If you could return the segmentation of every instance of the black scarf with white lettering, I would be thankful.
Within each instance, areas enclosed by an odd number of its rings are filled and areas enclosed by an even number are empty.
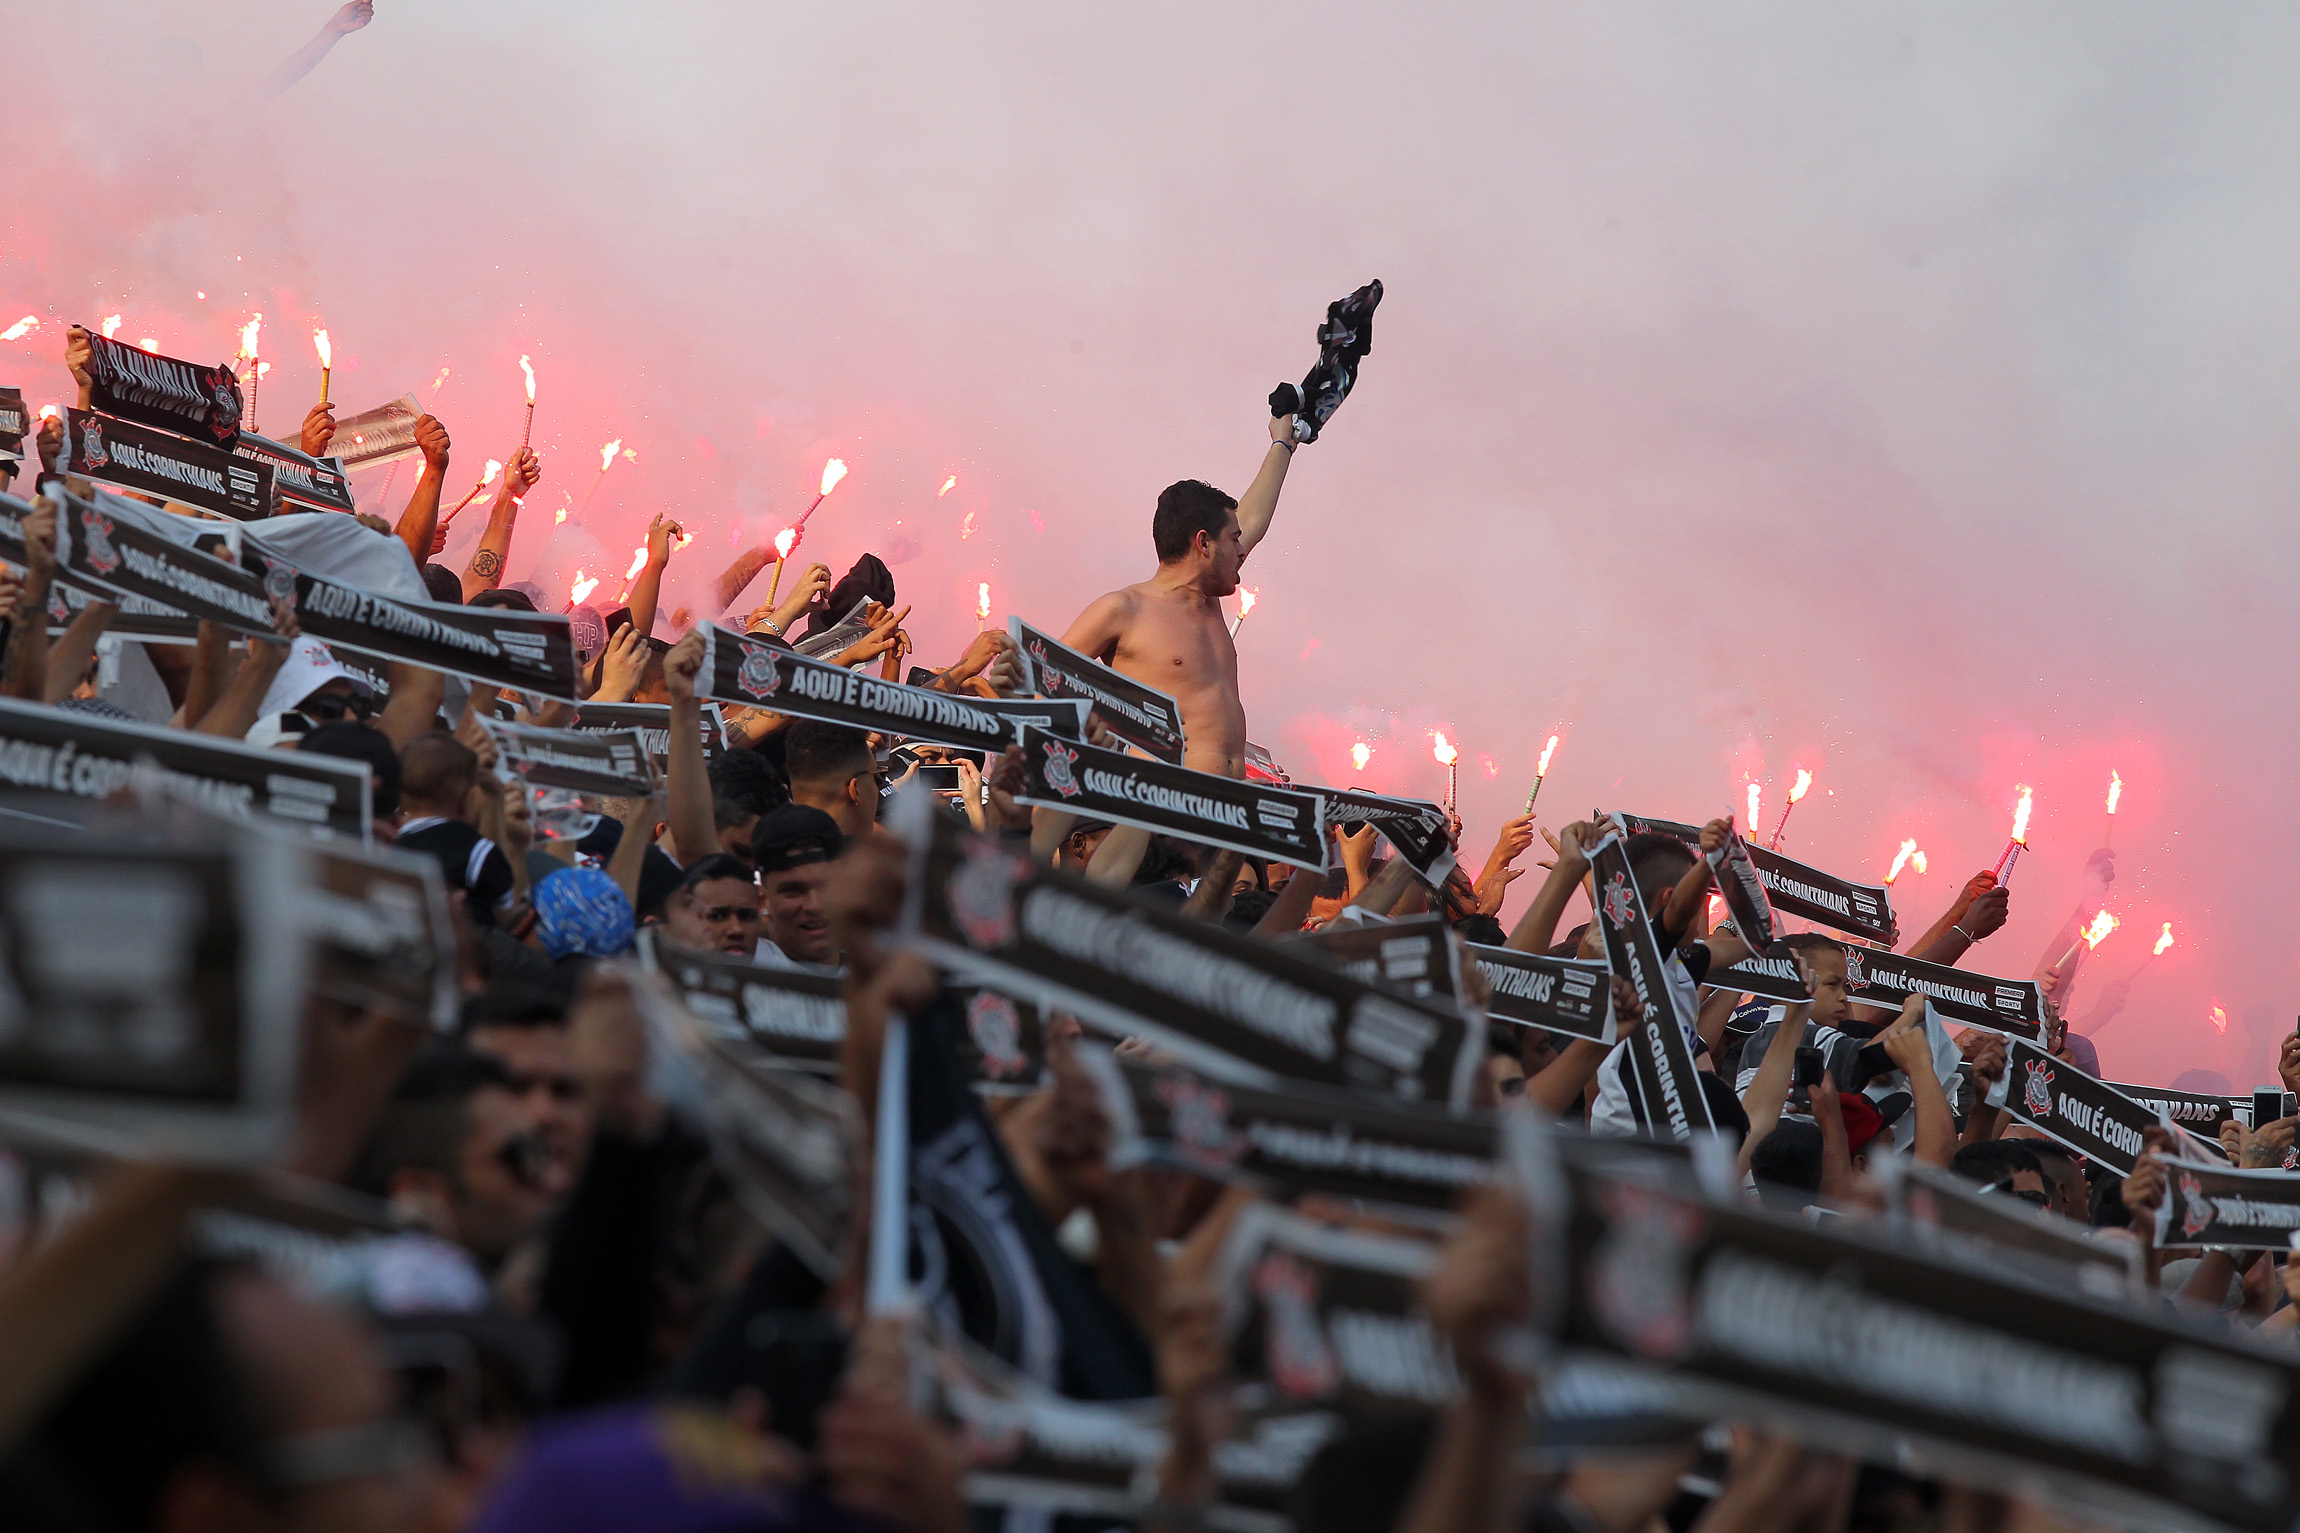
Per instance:
[[[1589,854],[1599,923],[1612,973],[1633,983],[1641,1002],[1642,1018],[1623,1030],[1629,1048],[1628,1069],[1644,1108],[1644,1121],[1656,1132],[1677,1140],[1715,1127],[1687,1038],[1693,1033],[1694,1018],[1684,990],[1667,976],[1662,952],[1648,916],[1619,833],[1609,830]]]
[[[148,494],[234,520],[266,519],[274,513],[274,471],[270,462],[96,413],[67,408],[65,414],[64,470],[92,481]]]
[[[936,692],[854,672],[800,655],[792,650],[706,623],[701,625],[705,644],[698,694],[723,702],[980,752],[999,752],[1012,740],[1007,719],[969,697]]]
[[[1988,1104],[2006,1109],[2015,1120],[2029,1124],[2074,1151],[2102,1163],[2122,1175],[2129,1175],[2143,1147],[2143,1131],[2160,1123],[2158,1115],[2104,1083],[2022,1038],[2007,1038],[2005,1073],[1990,1090]]]
[[[1612,1044],[1617,1040],[1617,1024],[1612,1008],[1609,965],[1606,961],[1563,958],[1471,943],[1468,954],[1479,964],[1491,992],[1487,1007],[1489,1015],[1527,1026],[1541,1027],[1558,1034]]]
[[[208,367],[160,355],[107,338],[98,331],[89,330],[90,404],[95,411],[192,439],[229,453],[237,443],[244,406],[237,376],[229,367]]]
[[[1040,698],[1084,700],[1112,734],[1161,760],[1178,766],[1184,758],[1184,737],[1178,704],[1168,695],[1095,661],[1013,617],[1007,628],[1025,669],[1026,686]]]
[[[1016,801],[1131,825],[1321,872],[1326,868],[1328,845],[1317,795],[1219,776],[1061,738],[1026,726],[1021,736],[1026,782]]]

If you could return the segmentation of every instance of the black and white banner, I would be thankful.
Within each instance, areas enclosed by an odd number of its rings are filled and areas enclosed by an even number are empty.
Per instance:
[[[671,704],[601,703],[582,702],[571,728],[583,732],[638,731],[659,777],[668,774]],[[701,738],[705,763],[715,762],[726,750],[722,710],[716,703],[702,705]]]
[[[843,978],[760,965],[733,955],[695,951],[666,941],[657,927],[643,928],[638,941],[643,960],[671,984],[691,1012],[707,1023],[741,1033],[780,1062],[826,1075],[836,1075],[845,1030],[846,1012]]]
[[[1172,697],[1095,661],[1011,616],[1007,628],[1024,666],[1027,688],[1042,698],[1085,701],[1113,734],[1168,764],[1180,765],[1184,758],[1184,734],[1178,704]]]
[[[1478,964],[1490,988],[1489,1016],[1610,1045],[1618,1040],[1617,1022],[1612,1009],[1609,966],[1605,961],[1560,958],[1471,943],[1467,951]]]
[[[1644,1016],[1622,1032],[1629,1046],[1628,1072],[1643,1103],[1643,1121],[1655,1132],[1677,1141],[1716,1127],[1700,1084],[1688,1040],[1695,1025],[1689,985],[1679,985],[1665,971],[1665,959],[1646,912],[1619,833],[1609,830],[1590,853],[1596,912],[1612,973],[1629,980],[1637,991]]]
[[[1242,1210],[1218,1258],[1215,1275],[1231,1327],[1231,1361],[1237,1377],[1264,1383],[1281,1399],[1389,1410],[1435,1410],[1453,1401],[1461,1384],[1449,1349],[1420,1303],[1421,1282],[1437,1264],[1438,1248],[1431,1242],[1333,1226],[1263,1202]]]
[[[311,984],[313,993],[357,1009],[381,1011],[411,1025],[450,1034],[458,1018],[457,946],[438,861],[432,858],[374,848],[355,850],[341,843],[314,842],[312,849],[313,877],[302,901],[302,912],[315,935]]]
[[[98,330],[86,330],[91,368],[90,406],[97,412],[186,437],[227,453],[236,445],[244,407],[238,379],[228,367],[207,367],[153,353],[104,337]]]
[[[1854,884],[1767,849],[1742,840],[1747,860],[1763,887],[1772,910],[1805,919],[1840,932],[1890,947],[1899,937],[1887,887]],[[1618,816],[1630,834],[1650,832],[1668,835],[1699,855],[1699,826],[1624,814]],[[1720,889],[1732,905],[1732,891]]]
[[[1082,1045],[1082,1055],[1102,1089],[1113,1132],[1112,1169],[1147,1162],[1217,1180],[1242,1180],[1289,1195],[1312,1192],[1362,1199],[1430,1213],[1450,1211],[1464,1191],[1493,1178],[1497,1136],[1494,1120],[1294,1082],[1273,1091],[1213,1080],[1187,1068],[1118,1060],[1101,1046]]]
[[[1349,829],[1360,823],[1370,823],[1433,889],[1443,886],[1457,864],[1447,817],[1441,806],[1427,801],[1399,799],[1355,790],[1303,788],[1323,801],[1325,824]]]
[[[1320,931],[1286,939],[1287,944],[1315,953],[1361,982],[1393,989],[1418,999],[1436,997],[1450,999],[1462,996],[1458,957],[1449,922],[1441,915],[1426,914],[1398,919],[1331,924]]]
[[[272,636],[274,599],[292,601],[303,635],[385,660],[397,660],[488,684],[570,700],[575,697],[576,660],[566,615],[401,600],[306,573],[276,555],[248,548],[249,570],[199,551],[198,543],[215,537],[214,524],[175,516],[110,495],[91,502],[67,496],[59,524],[59,561],[75,577],[104,590],[141,596],[245,633]]]
[[[1048,870],[932,809],[928,794],[903,794],[895,802],[889,821],[913,852],[903,927],[909,938],[957,974],[1074,1014],[1089,1027],[1117,1036],[1138,1035],[1184,1063],[1229,1082],[1271,1088],[1289,1080],[1304,1080],[1463,1107],[1483,1056],[1483,1039],[1451,1005],[1425,1004],[1359,983],[1325,965],[1205,923],[1153,910],[1119,892]]]
[[[312,753],[264,750],[210,736],[101,718],[12,700],[0,700],[0,788],[86,802],[107,799],[132,785],[141,762],[167,790],[223,817],[245,820],[261,815],[364,840],[370,835],[368,770],[363,763]]]
[[[1707,857],[1717,887],[1740,936],[1757,954],[1773,953],[1781,937],[1766,886],[1753,864],[1749,845],[1736,828],[1729,828],[1724,846]]]
[[[827,661],[851,647],[869,633],[872,603],[866,600],[856,604],[845,617],[830,626],[790,644],[797,653]]]
[[[75,832],[9,822],[0,832],[0,986],[8,997],[7,1026],[0,1030],[0,1133],[121,1156],[205,1163],[263,1164],[283,1148],[294,1102],[310,960],[303,907],[310,866],[291,841],[241,832],[205,818],[157,814]]]
[[[1025,727],[1020,735],[1027,778],[1017,801],[1120,822],[1322,872],[1327,866],[1327,843],[1318,796],[1208,773],[1077,742]]]
[[[2117,1526],[2285,1533],[2300,1515],[2300,1484],[2286,1467],[2300,1459],[2300,1373],[2289,1359],[2198,1325],[1971,1269],[1875,1226],[1834,1219],[1819,1226],[1703,1198],[1689,1176],[1665,1181],[1568,1163],[1574,1204],[1568,1243],[1571,1269],[1562,1339],[1568,1348],[1622,1358],[1681,1390],[1687,1408],[1721,1416],[1759,1407],[1812,1445],[1867,1455],[1914,1451],[1946,1481],[2048,1496]]]
[[[706,642],[698,682],[702,694],[718,701],[975,751],[997,753],[1013,740],[1006,718],[966,697],[932,691],[849,671],[705,622],[700,626]]]
[[[2042,992],[2035,982],[1996,979],[1882,950],[1849,945],[1842,947],[1846,958],[1848,997],[1857,1004],[1897,1011],[1911,995],[1923,995],[1946,1024],[1972,1027],[2034,1042],[2043,1036]],[[1709,972],[1703,984],[1794,1004],[1810,998],[1792,957],[1754,958]]]
[[[533,785],[611,797],[645,799],[656,791],[659,781],[640,731],[552,729],[482,718],[481,725],[495,742],[502,765]]]
[[[2092,1238],[2091,1230],[2004,1192],[1984,1193],[1976,1183],[1947,1170],[1912,1162],[1900,1166],[1897,1182],[1888,1179],[1888,1195],[1897,1189],[1900,1212],[1915,1236],[1966,1262],[1997,1272],[2021,1271],[2062,1291],[2080,1292],[2112,1301],[2133,1291],[2139,1251],[2131,1242],[2108,1243]]]
[[[692,1012],[707,1023],[739,1031],[778,1061],[823,1075],[836,1075],[846,1022],[845,981],[839,977],[761,965],[736,956],[694,951],[669,942],[656,927],[641,928],[638,947],[646,964],[668,980]],[[962,1069],[978,1094],[1023,1095],[1040,1089],[1046,1070],[1045,1030],[1040,1009],[983,987],[954,987],[953,999],[966,1031],[953,1040]]]
[[[29,412],[18,387],[0,387],[0,461],[16,462],[22,459],[22,441],[32,430]]]
[[[2112,1090],[2130,1099],[2145,1109],[2206,1140],[2217,1143],[2220,1125],[2241,1118],[2230,1098],[2219,1095],[2179,1091],[2168,1088],[2117,1083],[2104,1083]]]
[[[98,414],[66,409],[63,471],[103,484],[157,496],[224,518],[253,521],[273,515],[273,472],[268,462]]]
[[[336,460],[347,471],[384,465],[414,455],[420,450],[415,437],[415,425],[423,413],[413,394],[408,394],[339,422],[330,443]]]
[[[196,639],[197,621],[172,607],[140,597],[126,597],[98,583],[78,576],[67,567],[60,567],[50,588],[48,610],[50,634],[57,634],[93,600],[116,602],[121,610],[108,626],[106,632],[130,638],[157,642],[188,643]],[[0,560],[21,570],[27,567],[22,521],[36,509],[33,503],[0,493]]]
[[[327,511],[354,512],[357,508],[346,478],[337,460],[313,458],[297,448],[243,429],[232,456],[269,468],[273,486],[283,500]]]
[[[1988,1104],[2006,1109],[2015,1120],[2031,1125],[2075,1152],[2096,1160],[2123,1175],[2129,1175],[2144,1147],[2144,1130],[2161,1125],[2156,1114],[2102,1082],[2022,1038],[2007,1038],[2005,1074],[1990,1089]]]
[[[702,1022],[659,976],[633,971],[631,988],[649,1032],[650,1081],[671,1104],[699,1118],[710,1137],[715,1158],[745,1209],[776,1233],[811,1270],[828,1280],[840,1274],[852,1228],[853,1190],[858,1183],[860,1127],[851,1099],[828,1083],[789,1067],[749,1038]]]
[[[2163,1162],[2167,1181],[2165,1198],[2156,1211],[2155,1242],[2159,1248],[2225,1246],[2285,1251],[2300,1228],[2300,1174],[2279,1169],[2238,1170],[2228,1166],[2169,1157]]]
[[[971,696],[970,704],[1004,719],[1015,733],[1009,744],[1019,744],[1022,731],[1028,727],[1070,741],[1086,740],[1088,707],[1084,702],[1028,698],[989,699]]]

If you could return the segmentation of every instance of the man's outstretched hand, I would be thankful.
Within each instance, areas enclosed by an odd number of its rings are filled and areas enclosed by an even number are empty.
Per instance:
[[[317,458],[325,456],[336,429],[332,403],[320,402],[311,407],[302,423],[299,444],[305,455]]]
[[[327,25],[327,30],[334,36],[344,36],[363,28],[372,21],[374,13],[373,0],[348,0],[336,12]]]

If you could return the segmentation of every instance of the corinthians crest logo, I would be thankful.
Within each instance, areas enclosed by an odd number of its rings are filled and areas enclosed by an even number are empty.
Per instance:
[[[1267,1309],[1265,1348],[1271,1381],[1284,1393],[1295,1398],[1317,1398],[1331,1391],[1339,1381],[1339,1368],[1317,1311],[1318,1287],[1315,1275],[1292,1254],[1274,1251],[1259,1261],[1252,1276],[1252,1287]]]
[[[2050,1116],[2053,1109],[2052,1083],[2055,1074],[2049,1065],[2041,1061],[2028,1063],[2024,1089],[2024,1103],[2031,1115],[2039,1118]]]
[[[1230,1125],[1231,1103],[1226,1091],[1188,1076],[1178,1074],[1161,1077],[1152,1088],[1171,1113],[1174,1148],[1179,1158],[1195,1171],[1218,1177],[1236,1165],[1246,1149],[1245,1138]]]
[[[953,922],[967,942],[976,949],[991,949],[1011,944],[1015,936],[1014,888],[1017,881],[1015,858],[986,842],[974,842],[966,848],[965,859],[948,878],[946,895]]]
[[[742,658],[736,677],[737,685],[748,694],[761,699],[773,696],[779,689],[782,679],[775,663],[773,651],[765,646],[743,643]]]
[[[101,421],[91,418],[80,422],[80,459],[84,469],[99,470],[108,466],[111,461],[103,438]]]
[[[266,597],[276,603],[285,603],[292,610],[295,606],[297,594],[296,582],[297,572],[293,566],[282,561],[264,556],[265,572],[263,579],[263,587]]]
[[[1082,791],[1072,769],[1078,758],[1077,753],[1055,740],[1049,740],[1045,747],[1045,776],[1049,786],[1065,799],[1077,797]]]
[[[120,565],[120,558],[111,540],[113,523],[92,506],[81,511],[81,524],[88,565],[98,575],[108,574]]]
[[[1602,906],[1607,920],[1616,926],[1627,925],[1634,907],[1634,899],[1625,874],[1615,873],[1608,876],[1602,897]]]
[[[988,991],[980,991],[968,1003],[965,1011],[968,1034],[980,1056],[982,1074],[993,1080],[1004,1081],[1019,1077],[1030,1063],[1020,1046],[1021,1022],[1015,1006],[1008,998]]]
[[[1844,949],[1845,953],[1847,976],[1846,983],[1848,990],[1857,991],[1867,988],[1870,983],[1863,955],[1864,950],[1847,944]]]
[[[2215,1211],[2213,1203],[2203,1192],[2200,1183],[2193,1173],[2182,1171],[2177,1179],[2184,1206],[2182,1225],[2184,1235],[2194,1238],[2214,1221]]]

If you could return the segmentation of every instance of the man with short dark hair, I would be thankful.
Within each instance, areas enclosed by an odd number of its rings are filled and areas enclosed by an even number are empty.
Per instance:
[[[517,1085],[497,1058],[448,1045],[416,1059],[371,1134],[352,1180],[354,1187],[389,1201],[404,1219],[464,1248],[489,1273],[536,1230],[557,1200],[551,1158]]]
[[[575,1070],[564,997],[549,992],[507,986],[482,992],[466,1003],[462,1020],[462,1039],[474,1053],[494,1059],[502,1068],[506,1084],[522,1099],[550,1165],[538,1168],[538,1181],[555,1197],[565,1196],[578,1178],[591,1135],[592,1117]]]
[[[837,960],[822,894],[845,841],[839,827],[827,813],[796,803],[761,818],[754,832],[754,860],[763,901],[765,931],[756,948],[755,961],[772,966],[835,974]]]
[[[476,923],[489,926],[517,888],[514,870],[502,851],[476,828],[474,796],[482,790],[478,756],[448,733],[436,731],[416,737],[400,754],[401,775],[400,806],[405,816],[399,828],[398,845],[404,850],[431,856],[439,862],[448,891],[465,890],[469,914]]]
[[[759,946],[760,891],[750,863],[730,855],[714,853],[685,870],[680,882],[666,899],[660,923],[662,937],[681,948],[750,958]]]
[[[296,750],[362,762],[369,770],[371,822],[379,841],[394,841],[402,791],[403,773],[400,759],[388,736],[362,722],[346,720],[323,724],[298,738]]]
[[[866,733],[857,728],[801,718],[786,730],[785,768],[790,784],[791,803],[826,814],[842,837],[860,836],[872,829],[877,822],[879,798],[875,763]]]
[[[1238,689],[1236,652],[1219,602],[1238,588],[1241,564],[1267,534],[1294,449],[1292,415],[1270,421],[1270,442],[1255,480],[1238,501],[1201,482],[1187,479],[1170,486],[1159,496],[1151,530],[1160,568],[1150,579],[1097,598],[1070,626],[1062,642],[1176,698],[1186,739],[1186,764],[1197,770],[1233,777],[1242,774],[1247,725]]]
[[[1950,1162],[1951,1171],[1981,1185],[1983,1190],[2018,1198],[2041,1208],[2051,1208],[2052,1198],[2043,1167],[2032,1146],[2011,1140],[1986,1140],[1960,1147]]]

